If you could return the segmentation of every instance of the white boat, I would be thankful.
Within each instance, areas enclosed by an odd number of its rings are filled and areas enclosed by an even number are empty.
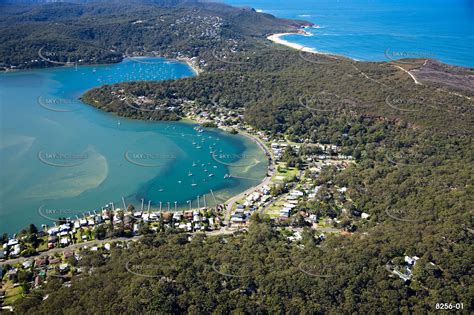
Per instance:
[[[193,175],[189,170],[188,175],[189,176],[193,176]]]
[[[207,175],[210,177],[214,176],[214,174],[210,173],[212,174]]]

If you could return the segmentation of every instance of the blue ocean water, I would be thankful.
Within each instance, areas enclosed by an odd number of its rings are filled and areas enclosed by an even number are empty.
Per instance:
[[[469,0],[324,0],[225,0],[223,2],[236,6],[247,6],[283,18],[300,19],[312,22],[319,28],[307,29],[313,36],[307,37],[296,35],[284,36],[286,40],[297,43],[321,52],[338,54],[362,61],[386,61],[387,49],[392,54],[433,58],[449,64],[474,67],[474,1]]]

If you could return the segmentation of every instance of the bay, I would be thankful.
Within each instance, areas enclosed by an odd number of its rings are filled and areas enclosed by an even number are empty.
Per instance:
[[[174,79],[193,76],[193,71],[186,64],[158,58],[147,58],[145,63],[127,59],[118,64],[97,66],[63,67],[0,74],[0,162],[2,167],[0,174],[0,232],[14,233],[30,223],[41,224],[52,224],[46,217],[73,217],[95,210],[110,202],[123,209],[121,197],[125,198],[126,205],[132,204],[139,209],[143,198],[146,207],[149,200],[153,209],[158,209],[161,203],[163,209],[196,207],[199,195],[200,206],[216,204],[258,183],[266,174],[267,162],[264,154],[252,140],[239,135],[231,135],[218,129],[204,129],[203,133],[196,130],[196,124],[189,122],[156,122],[125,119],[96,109],[79,101],[78,97],[88,89],[105,84],[137,80],[157,80]]]

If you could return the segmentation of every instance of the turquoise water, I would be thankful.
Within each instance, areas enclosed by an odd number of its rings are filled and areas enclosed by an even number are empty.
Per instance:
[[[166,210],[169,201],[172,210],[176,200],[178,208],[189,208],[188,199],[195,208],[199,194],[202,207],[204,194],[208,205],[215,204],[214,198],[219,202],[253,185],[265,176],[266,164],[264,155],[255,143],[242,136],[236,136],[214,129],[206,129],[202,132],[197,131],[194,124],[183,122],[151,122],[124,119],[98,110],[82,103],[76,99],[87,89],[104,84],[133,80],[175,79],[195,75],[187,65],[151,57],[147,64],[126,60],[119,64],[99,66],[67,67],[0,74],[0,163],[2,167],[0,174],[0,232],[14,233],[29,223],[42,224],[53,224],[39,214],[56,214],[48,217],[74,217],[101,207],[109,202],[114,202],[116,207],[123,207],[121,197],[125,197],[126,203],[140,207],[142,197],[146,206],[150,199],[153,209],[161,203]],[[228,173],[236,177],[225,178]],[[212,188],[214,197],[209,192]]]
[[[431,57],[449,64],[474,67],[474,1],[466,0],[340,0],[336,1],[328,0],[225,0],[226,3],[238,6],[248,6],[283,18],[300,19],[310,21],[320,27],[307,30],[314,36],[308,37],[296,35],[288,35],[285,39],[325,53],[333,53],[364,61],[382,61],[387,60],[386,54],[387,50],[395,55],[401,54],[410,56]]]

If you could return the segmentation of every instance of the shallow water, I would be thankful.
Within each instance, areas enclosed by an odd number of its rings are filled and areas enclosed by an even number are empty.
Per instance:
[[[124,119],[98,110],[82,103],[76,99],[87,89],[104,84],[135,80],[173,79],[192,76],[193,72],[186,64],[153,58],[147,64],[126,60],[119,64],[99,66],[67,67],[0,74],[0,160],[2,167],[0,175],[0,232],[15,232],[30,223],[41,224],[53,224],[44,217],[72,217],[96,209],[110,202],[123,209],[121,197],[125,197],[125,202],[140,207],[142,197],[146,205],[150,199],[152,208],[157,208],[162,201],[162,208],[181,208],[196,207],[199,195],[201,207],[205,201],[208,205],[215,204],[214,196],[219,202],[255,184],[266,175],[266,158],[255,143],[242,136],[236,136],[214,129],[206,129],[201,133],[193,129],[196,125],[186,122],[153,122]],[[224,178],[226,174],[239,175],[244,178]]]

